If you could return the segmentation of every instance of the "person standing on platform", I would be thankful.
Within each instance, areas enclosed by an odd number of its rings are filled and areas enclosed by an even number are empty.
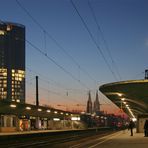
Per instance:
[[[144,137],[148,137],[148,120],[146,120],[144,126]]]
[[[133,136],[133,129],[135,126],[135,124],[131,119],[128,126],[128,130],[129,128],[131,132],[131,136]]]

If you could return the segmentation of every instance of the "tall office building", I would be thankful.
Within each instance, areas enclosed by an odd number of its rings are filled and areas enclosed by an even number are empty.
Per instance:
[[[92,113],[92,104],[90,91],[89,90],[88,96],[87,107],[87,111],[85,112],[89,113]]]
[[[14,23],[6,22],[0,22],[0,99],[4,99],[10,101],[22,102],[23,104],[25,101],[25,28],[23,25]]]

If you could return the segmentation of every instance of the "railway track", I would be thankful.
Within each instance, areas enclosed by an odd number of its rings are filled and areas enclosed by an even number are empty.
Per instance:
[[[75,131],[63,132],[51,133],[45,133],[29,135],[22,135],[18,136],[18,135],[12,137],[12,136],[5,137],[4,140],[1,141],[1,136],[0,139],[0,147],[3,148],[23,148],[30,147],[28,148],[39,147],[53,147],[56,145],[57,145],[72,141],[76,141],[82,139],[94,136],[103,136],[115,132],[110,129],[104,129],[98,130],[93,129],[93,130]]]

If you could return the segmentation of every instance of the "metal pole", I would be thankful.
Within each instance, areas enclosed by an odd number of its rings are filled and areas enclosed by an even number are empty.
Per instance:
[[[145,79],[148,79],[148,69],[146,69],[145,72]]]
[[[39,97],[38,90],[38,76],[36,76],[36,106],[39,106],[39,98],[38,95]]]

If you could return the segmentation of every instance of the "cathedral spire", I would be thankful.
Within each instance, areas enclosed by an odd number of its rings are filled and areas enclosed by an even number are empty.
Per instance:
[[[88,96],[87,107],[87,113],[92,113],[92,107],[91,94],[89,90]]]
[[[96,91],[96,98],[94,102],[94,110],[95,114],[96,112],[100,112],[100,104],[98,95],[98,91]]]

